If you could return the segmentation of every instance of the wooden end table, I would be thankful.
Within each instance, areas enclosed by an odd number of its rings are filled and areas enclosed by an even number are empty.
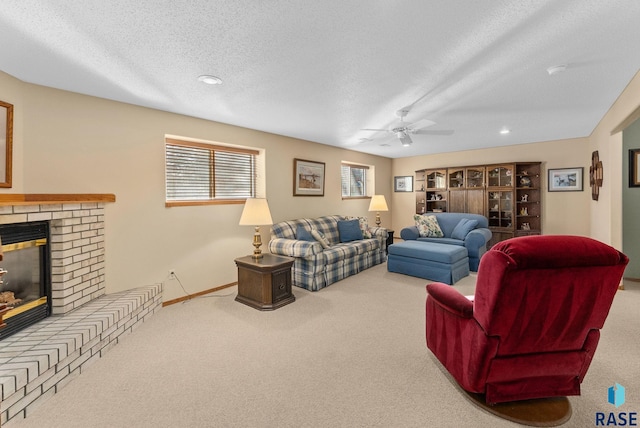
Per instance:
[[[255,260],[251,255],[235,259],[238,270],[238,294],[235,300],[262,311],[274,310],[295,301],[295,297],[292,293],[292,277],[291,268],[295,259],[265,253],[261,259]]]

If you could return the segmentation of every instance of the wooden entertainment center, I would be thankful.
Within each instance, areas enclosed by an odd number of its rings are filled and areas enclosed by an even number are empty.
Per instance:
[[[425,169],[416,171],[416,213],[421,214],[428,212],[460,212],[480,214],[487,217],[493,235],[489,247],[500,241],[517,236],[542,234],[541,162],[515,162],[510,163]]]

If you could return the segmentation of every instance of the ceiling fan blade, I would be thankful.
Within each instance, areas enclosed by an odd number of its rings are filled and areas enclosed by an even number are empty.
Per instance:
[[[428,119],[423,119],[416,122],[407,125],[408,128],[412,130],[417,130],[431,126],[435,125],[437,123],[433,121]]]
[[[390,132],[390,130],[386,129],[361,129],[361,131],[365,131],[378,132]]]
[[[455,132],[452,130],[415,130],[411,132],[412,134],[421,135],[451,135]]]

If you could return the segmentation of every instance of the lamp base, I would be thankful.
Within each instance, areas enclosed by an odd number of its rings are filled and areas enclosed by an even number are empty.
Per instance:
[[[262,244],[261,239],[260,231],[259,230],[259,226],[255,226],[255,231],[253,239],[253,245],[255,248],[253,252],[252,258],[257,261],[263,258],[263,255],[260,248]]]

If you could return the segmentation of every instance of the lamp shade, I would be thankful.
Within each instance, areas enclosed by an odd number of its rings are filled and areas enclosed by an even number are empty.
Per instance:
[[[243,210],[240,220],[239,225],[247,225],[252,226],[269,225],[273,224],[271,215],[267,200],[264,198],[247,198]]]
[[[370,205],[368,211],[388,211],[388,208],[384,195],[375,195],[371,198]]]

